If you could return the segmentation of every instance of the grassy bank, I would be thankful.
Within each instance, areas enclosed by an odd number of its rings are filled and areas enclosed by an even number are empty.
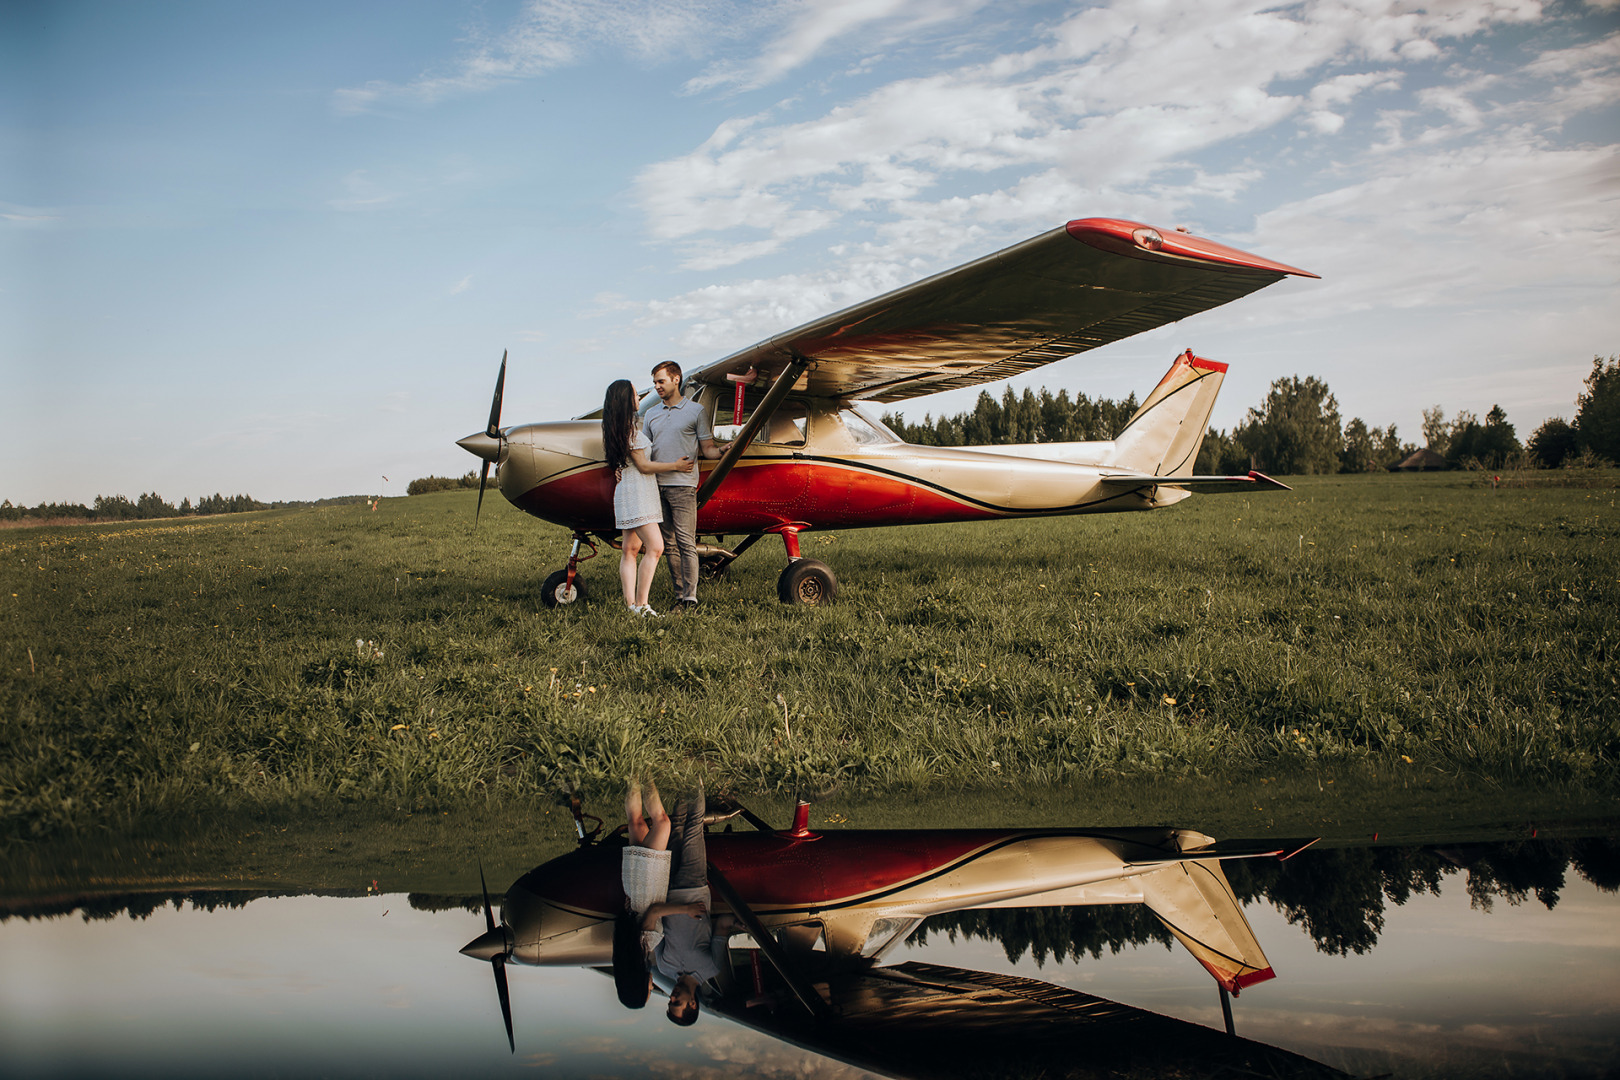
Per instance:
[[[784,609],[774,598],[780,546],[765,541],[708,591],[699,615],[642,622],[618,607],[610,557],[586,565],[597,601],[555,613],[538,608],[538,582],[564,560],[567,535],[500,505],[472,532],[473,493],[449,492],[362,506],[271,512],[201,522],[13,530],[0,539],[0,838],[29,842],[105,827],[124,833],[171,815],[341,812],[429,815],[539,804],[564,785],[602,794],[630,771],[706,776],[711,788],[882,799],[918,792],[1061,790],[1124,782],[1355,784],[1361,790],[1531,792],[1558,805],[1612,806],[1620,744],[1615,488],[1489,489],[1464,476],[1307,478],[1288,494],[1197,498],[1164,513],[806,535],[806,552],[835,566],[844,586],[840,603],[825,610]]]

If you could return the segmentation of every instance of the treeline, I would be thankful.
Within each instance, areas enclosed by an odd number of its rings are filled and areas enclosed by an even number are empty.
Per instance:
[[[1395,424],[1380,428],[1356,416],[1343,423],[1335,397],[1322,379],[1296,376],[1274,380],[1265,399],[1229,431],[1209,428],[1194,468],[1201,474],[1235,474],[1255,469],[1278,475],[1373,472],[1394,468],[1420,450],[1417,444],[1400,440]],[[1620,356],[1595,357],[1572,423],[1555,417],[1544,421],[1525,446],[1498,404],[1483,419],[1464,409],[1448,420],[1439,404],[1423,411],[1423,448],[1435,455],[1425,467],[1482,468],[1552,468],[1620,462]],[[1008,387],[998,399],[982,390],[973,411],[908,423],[902,413],[885,413],[882,421],[906,441],[922,445],[957,446],[1112,440],[1139,408],[1134,394],[1120,402],[1043,389],[1017,394]]]
[[[304,508],[365,502],[372,496],[356,495],[323,499],[262,502],[247,495],[224,496],[218,493],[199,498],[195,504],[187,497],[177,506],[165,500],[156,492],[142,494],[135,501],[121,495],[97,497],[92,505],[73,503],[41,503],[36,506],[15,505],[8,499],[0,503],[0,521],[49,521],[53,520],[86,521],[122,521],[238,513],[259,510]]]
[[[1026,388],[1020,397],[1009,386],[998,401],[987,391],[982,391],[972,412],[936,418],[926,413],[920,424],[908,424],[901,413],[883,413],[882,422],[908,443],[930,446],[1004,445],[1055,442],[1104,441],[1113,439],[1140,407],[1134,394],[1119,402],[1100,398],[1095,400],[1082,393],[1071,399],[1067,390],[1060,390],[1055,396],[1044,387],[1037,393]]]
[[[479,486],[478,473],[470,471],[458,478],[430,476],[413,480],[407,485],[407,495],[416,495],[440,491],[470,488],[475,489]]]

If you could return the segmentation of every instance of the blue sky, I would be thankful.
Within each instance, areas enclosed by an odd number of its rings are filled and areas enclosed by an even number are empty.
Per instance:
[[[1421,409],[1506,410],[1523,438],[1550,415],[1569,416],[1593,354],[1620,352],[1620,0],[1573,2],[1027,3],[968,0],[846,0],[820,3],[539,1],[475,4],[7,4],[0,23],[0,496],[24,503],[156,490],[172,500],[220,491],[282,500],[402,489],[408,479],[476,466],[452,441],[482,426],[501,350],[512,351],[504,423],[566,417],[594,408],[612,378],[642,382],[656,359],[703,363],[825,312],[1083,216],[1119,216],[1192,231],[1321,273],[1013,381],[1116,397],[1148,389],[1183,347],[1232,364],[1214,424],[1230,427],[1277,376],[1318,375],[1336,392],[1342,412],[1418,439]],[[971,390],[905,403],[908,415],[970,408]]]

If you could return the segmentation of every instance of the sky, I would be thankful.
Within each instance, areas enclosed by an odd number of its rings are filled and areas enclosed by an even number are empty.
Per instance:
[[[1008,385],[1117,398],[1146,393],[1184,347],[1232,366],[1211,422],[1229,429],[1278,377],[1316,375],[1334,391],[1341,411],[1419,442],[1422,409],[1505,411],[1523,439],[1551,415],[1569,418],[1594,355],[1620,353],[1620,0],[1356,0],[1052,3],[976,0],[659,0],[228,4],[19,2],[0,7],[0,497],[24,504],[156,491],[171,501],[221,492],[278,500],[402,492],[415,476],[459,474],[480,464],[453,443],[484,426],[501,353],[511,353],[502,424],[567,418],[599,407],[605,384],[623,376],[643,386],[655,361],[700,365],[818,316],[1085,216],[1119,217],[1191,231],[1320,274],[1021,376]],[[902,403],[908,419],[971,408],[976,388]]]

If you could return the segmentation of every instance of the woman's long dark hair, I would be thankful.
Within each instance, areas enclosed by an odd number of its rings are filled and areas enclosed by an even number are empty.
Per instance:
[[[636,412],[637,400],[633,384],[627,380],[614,381],[607,389],[602,414],[603,443],[608,467],[618,471],[630,464],[630,439]]]
[[[619,1000],[626,1008],[637,1009],[645,1007],[650,995],[647,968],[641,947],[640,934],[641,919],[630,910],[627,903],[615,921],[613,938],[612,965]]]

